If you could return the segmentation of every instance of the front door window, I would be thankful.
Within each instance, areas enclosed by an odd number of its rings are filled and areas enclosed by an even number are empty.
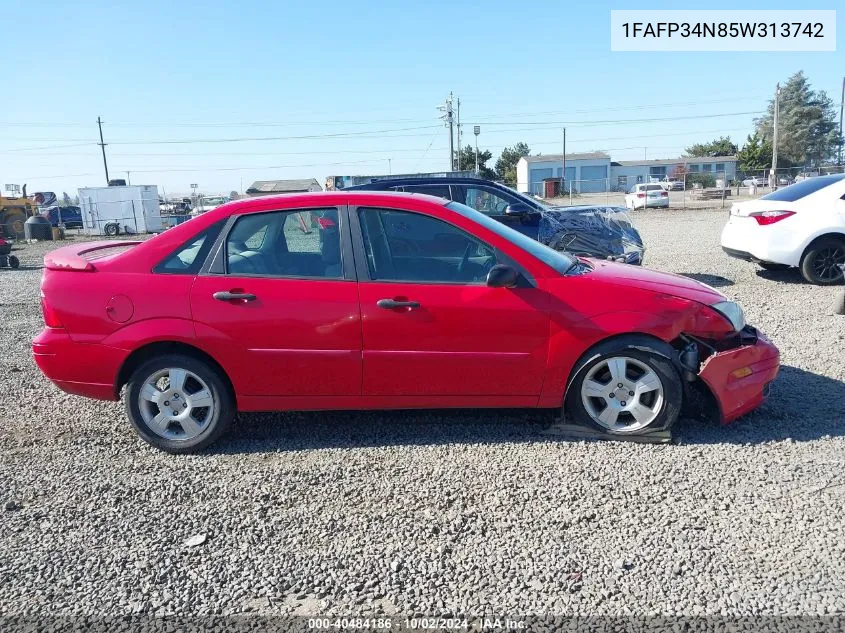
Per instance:
[[[374,280],[428,283],[447,283],[484,284],[488,270],[497,262],[494,250],[455,226],[433,217],[411,212],[403,211],[360,208],[358,212],[370,276]]]

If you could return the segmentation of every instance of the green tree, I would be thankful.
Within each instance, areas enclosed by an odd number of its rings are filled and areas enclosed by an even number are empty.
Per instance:
[[[487,161],[492,160],[492,153],[488,150],[479,149],[478,155],[479,177],[491,180],[495,179],[496,174],[493,170],[486,166]],[[475,166],[475,148],[467,144],[460,152],[460,164],[462,170],[474,170]]]
[[[772,157],[772,148],[771,143],[763,138],[756,132],[748,136],[746,142],[741,149],[737,152],[738,166],[740,171],[745,173],[767,169],[771,167]]]
[[[528,145],[523,142],[518,142],[512,147],[505,147],[495,165],[495,172],[498,179],[503,181],[510,186],[516,186],[517,181],[516,172],[516,166],[520,158],[527,156],[530,152]]]
[[[721,137],[707,143],[698,143],[686,148],[686,157],[730,156],[736,155],[738,149],[736,144],[731,141],[730,137]]]
[[[778,122],[778,166],[789,166],[796,165],[817,167],[827,160],[833,158],[838,150],[840,140],[835,108],[832,99],[823,91],[813,91],[802,71],[798,71],[790,77],[780,91]],[[773,142],[774,99],[770,99],[767,114],[755,120],[756,131],[765,141]]]

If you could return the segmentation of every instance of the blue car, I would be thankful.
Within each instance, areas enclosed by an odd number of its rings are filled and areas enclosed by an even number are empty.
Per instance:
[[[386,178],[361,185],[346,187],[343,191],[399,191],[432,195],[461,203],[513,228],[522,233],[555,249],[579,255],[615,260],[637,265],[643,262],[645,248],[640,236],[623,207],[605,205],[563,206],[549,206],[532,197],[495,182],[477,178],[429,176]]]
[[[60,223],[66,228],[83,228],[82,216],[80,207],[76,206],[68,206],[64,207],[52,208],[43,214],[47,217],[53,227],[58,227]]]

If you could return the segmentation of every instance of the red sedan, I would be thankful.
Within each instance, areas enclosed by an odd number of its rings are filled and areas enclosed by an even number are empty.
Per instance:
[[[745,323],[741,308],[712,288],[684,277],[606,261],[581,259],[551,249],[466,206],[423,195],[333,192],[250,199],[229,203],[144,242],[98,242],[68,246],[47,254],[41,292],[45,328],[32,343],[36,362],[46,376],[65,391],[90,398],[118,400],[124,385],[127,417],[144,440],[169,452],[192,452],[209,445],[227,431],[237,411],[475,407],[562,407],[573,420],[613,434],[637,434],[670,428],[685,406],[728,422],[760,405],[779,368],[779,353],[766,337]]]

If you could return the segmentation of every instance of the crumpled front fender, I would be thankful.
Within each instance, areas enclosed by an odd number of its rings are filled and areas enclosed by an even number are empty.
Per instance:
[[[720,421],[724,424],[732,421],[759,406],[765,399],[770,384],[777,376],[780,364],[778,350],[764,334],[757,332],[757,339],[755,343],[715,353],[704,361],[699,376],[706,383],[718,404]]]

